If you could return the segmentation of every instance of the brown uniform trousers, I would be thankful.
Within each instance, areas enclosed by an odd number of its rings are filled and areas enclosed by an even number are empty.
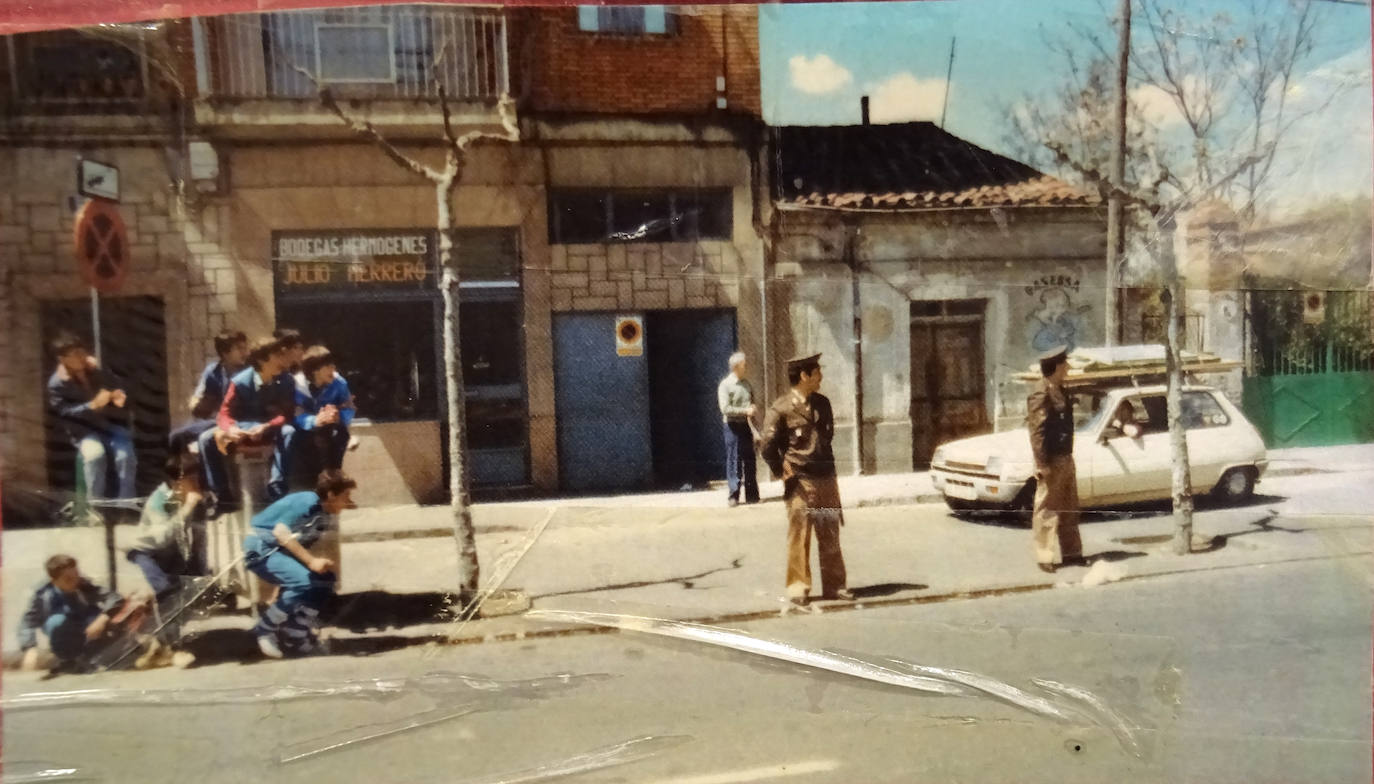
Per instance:
[[[1032,520],[1034,550],[1037,561],[1042,564],[1058,564],[1065,559],[1081,556],[1082,549],[1078,527],[1079,503],[1074,460],[1072,454],[1052,457],[1038,468]]]
[[[790,490],[786,498],[789,525],[787,543],[787,571],[786,582],[788,597],[807,597],[811,586],[810,541],[813,530],[817,541],[823,595],[829,596],[846,587],[847,576],[839,536],[843,519],[836,477],[822,478],[795,477],[787,482]]]

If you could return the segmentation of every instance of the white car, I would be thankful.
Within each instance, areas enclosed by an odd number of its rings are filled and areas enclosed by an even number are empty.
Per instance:
[[[1069,389],[1075,397],[1076,430],[1073,447],[1080,503],[1084,508],[1170,498],[1172,464],[1163,385],[1109,389]],[[1187,435],[1193,492],[1213,494],[1226,502],[1237,503],[1248,499],[1267,465],[1265,444],[1258,432],[1225,396],[1211,387],[1193,385],[1182,389],[1182,415]],[[942,493],[951,509],[1030,509],[1034,493],[1034,468],[1027,429],[1023,428],[963,439],[942,445],[935,451],[930,472],[936,490]]]

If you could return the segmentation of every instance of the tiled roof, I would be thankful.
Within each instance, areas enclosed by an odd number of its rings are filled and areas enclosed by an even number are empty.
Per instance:
[[[776,155],[771,158],[775,196],[780,203],[804,206],[880,209],[921,209],[1038,206],[1082,206],[1099,204],[1100,196],[1046,175],[1022,163],[984,149],[948,133],[928,121],[901,124],[809,127],[795,126],[773,128]]]

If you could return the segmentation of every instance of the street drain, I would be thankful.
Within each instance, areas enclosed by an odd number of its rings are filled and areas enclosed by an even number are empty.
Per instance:
[[[1122,544],[1141,545],[1162,544],[1171,541],[1173,537],[1170,533],[1163,535],[1157,535],[1119,538],[1114,540]]]

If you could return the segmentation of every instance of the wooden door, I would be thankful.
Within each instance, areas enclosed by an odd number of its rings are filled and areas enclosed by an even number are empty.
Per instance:
[[[954,303],[942,303],[941,315],[914,316],[911,325],[911,414],[913,430],[913,461],[916,468],[928,467],[935,448],[942,443],[987,431],[982,315],[944,315],[955,309],[946,306]]]

